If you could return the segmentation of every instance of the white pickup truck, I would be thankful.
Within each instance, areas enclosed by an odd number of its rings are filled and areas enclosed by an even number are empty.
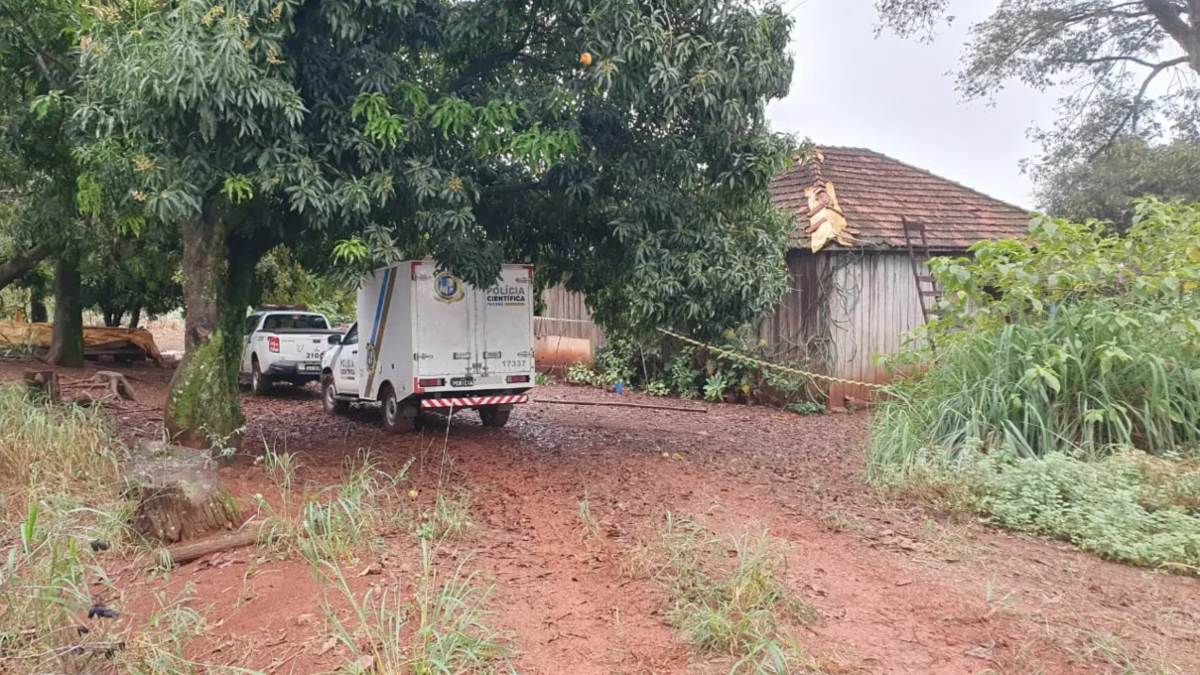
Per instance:
[[[259,308],[247,317],[241,368],[241,375],[249,380],[252,392],[257,395],[267,394],[275,382],[284,381],[300,386],[321,379],[321,356],[332,345],[340,341],[340,334],[330,328],[327,318],[322,314],[305,311],[301,308]]]
[[[489,288],[474,288],[427,260],[398,263],[367,276],[359,288],[357,307],[358,321],[321,360],[323,406],[331,413],[344,412],[352,402],[381,402],[384,426],[390,431],[412,430],[420,409],[477,410],[484,425],[498,427],[506,424],[513,405],[528,402],[527,391],[534,385],[533,268],[527,265],[503,265],[500,279]]]

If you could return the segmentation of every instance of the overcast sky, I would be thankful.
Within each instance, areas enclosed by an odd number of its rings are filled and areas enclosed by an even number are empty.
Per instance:
[[[1047,125],[1053,120],[1054,97],[1014,84],[998,96],[993,106],[984,101],[964,101],[956,90],[952,72],[957,70],[970,24],[986,17],[996,3],[989,0],[959,0],[957,20],[952,27],[943,29],[933,44],[884,35],[876,39],[874,0],[782,0],[794,18],[792,48],[797,66],[788,98],[771,104],[768,111],[774,129],[808,137],[819,144],[867,147],[1026,208],[1035,207],[1031,183],[1018,166],[1019,160],[1035,155],[1037,148],[1025,135],[1032,123]]]

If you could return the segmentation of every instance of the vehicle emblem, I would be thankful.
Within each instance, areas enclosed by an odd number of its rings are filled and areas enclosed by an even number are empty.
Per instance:
[[[434,286],[435,294],[438,300],[447,303],[456,303],[464,298],[463,281],[446,272],[439,272],[434,279]]]

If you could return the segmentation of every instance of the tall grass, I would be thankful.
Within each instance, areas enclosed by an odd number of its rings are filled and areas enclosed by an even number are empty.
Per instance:
[[[126,449],[114,437],[108,419],[97,411],[72,405],[58,406],[41,405],[30,401],[24,389],[18,386],[0,385],[0,488],[12,498],[33,492],[48,494],[72,495],[111,494],[115,492],[121,462],[126,457]]]
[[[892,399],[881,406],[875,418],[868,470],[870,479],[890,478],[931,461],[954,462],[968,452],[1005,448],[1023,457],[1034,457],[1056,452],[1099,457],[1124,448],[1137,448],[1153,454],[1194,453],[1200,450],[1200,332],[1191,340],[1177,328],[1161,325],[1171,315],[1155,316],[1155,310],[1120,309],[1099,303],[1085,307],[1064,307],[1043,321],[976,328],[944,340],[922,376],[891,387]]]
[[[160,607],[143,623],[125,614],[125,596],[106,570],[106,564],[129,540],[126,527],[131,507],[120,496],[119,467],[128,452],[115,436],[107,419],[97,412],[68,405],[50,405],[28,399],[20,387],[0,386],[0,495],[5,495],[0,534],[0,673],[144,673],[241,672],[237,669],[208,666],[186,658],[185,643],[203,631],[204,617],[186,604],[187,597],[170,600],[160,596]],[[85,618],[98,601],[117,611],[114,617]]]
[[[259,508],[266,517],[267,545],[281,551],[296,551],[315,567],[325,561],[354,558],[363,547],[376,544],[381,536],[407,526],[413,519],[398,487],[406,480],[411,461],[394,474],[382,471],[369,453],[359,453],[344,462],[344,478],[340,483],[317,490],[304,489],[302,494],[296,495],[296,474],[300,464],[295,454],[278,450],[268,444],[263,460],[266,472],[279,491],[281,504],[277,508],[260,495]]]

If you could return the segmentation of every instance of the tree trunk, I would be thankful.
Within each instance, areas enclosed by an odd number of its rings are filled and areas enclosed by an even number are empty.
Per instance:
[[[182,225],[186,353],[172,378],[165,419],[172,442],[196,448],[231,447],[236,445],[243,420],[240,407],[238,377],[242,347],[242,332],[256,258],[253,247],[238,244],[230,247],[227,237],[227,213],[217,207],[202,218]]]
[[[130,319],[128,325],[129,329],[136,329],[140,326],[141,311],[141,307],[135,306],[130,311]]]
[[[45,303],[44,292],[40,283],[30,289],[31,294],[30,305],[30,321],[36,323],[46,323],[49,319],[48,311]]]
[[[79,268],[79,253],[69,249],[60,254],[56,264],[55,287],[55,303],[54,320],[49,361],[60,366],[78,368],[84,365],[81,274]]]
[[[48,244],[40,244],[24,253],[13,257],[0,264],[0,289],[4,288],[27,273],[55,251],[55,246]]]
[[[122,314],[123,313],[105,304],[101,304],[101,309],[104,323],[106,327],[119,327]]]

